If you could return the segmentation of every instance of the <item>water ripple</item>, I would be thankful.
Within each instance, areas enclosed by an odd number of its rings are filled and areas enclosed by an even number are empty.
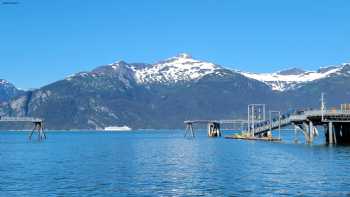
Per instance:
[[[183,131],[142,131],[131,133],[87,133],[49,132],[50,138],[42,143],[27,141],[26,133],[11,132],[0,133],[0,196],[275,196],[350,196],[350,177],[348,173],[350,169],[350,147],[328,147],[321,144],[312,146],[301,144],[253,142],[218,139],[208,139],[203,132],[194,140],[183,139]]]

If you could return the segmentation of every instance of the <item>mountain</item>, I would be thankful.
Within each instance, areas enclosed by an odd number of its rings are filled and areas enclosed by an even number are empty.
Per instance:
[[[193,118],[226,118],[237,116],[246,110],[240,106],[248,104],[250,99],[255,102],[259,100],[254,94],[266,95],[271,92],[268,86],[258,81],[249,79],[238,73],[211,63],[193,59],[187,54],[180,55],[152,64],[127,63],[122,61],[99,67],[89,72],[82,72],[69,76],[64,79],[27,93],[14,99],[6,106],[2,106],[4,113],[15,116],[29,116],[44,117],[48,128],[55,129],[91,129],[102,128],[107,126],[126,125],[136,128],[177,128],[182,127],[184,119]]]
[[[350,64],[342,64],[342,65],[323,68],[320,69],[316,72],[323,73],[331,73],[321,78],[314,80],[308,82],[295,89],[282,92],[285,96],[290,98],[294,103],[296,105],[305,105],[303,106],[311,105],[312,101],[317,102],[319,97],[323,91],[325,93],[327,100],[327,106],[331,107],[335,107],[343,103],[350,103]]]
[[[295,68],[285,70],[274,73],[252,73],[240,71],[240,73],[247,77],[258,80],[270,86],[273,90],[278,91],[283,91],[293,89],[295,89],[304,85],[307,83],[318,80],[334,76],[335,75],[339,75],[344,74],[344,69],[350,65],[348,64],[344,64],[339,66],[332,66],[320,69],[316,71],[305,71],[301,69]]]
[[[255,103],[264,103],[268,105],[269,109],[286,111],[291,108],[318,107],[320,93],[325,91],[328,105],[337,105],[343,102],[347,102],[350,94],[350,65],[346,64],[324,68],[314,71],[305,71],[294,68],[270,74],[261,74],[249,73],[226,68],[216,64],[196,59],[187,54],[181,54],[153,64],[139,63],[129,63],[122,61],[98,67],[91,71],[77,73],[33,91],[28,91],[1,105],[0,114],[15,116],[32,116],[44,118],[48,129],[97,129],[109,126],[118,126],[127,125],[133,128],[182,128],[184,119],[222,119],[245,118],[248,104]]]
[[[14,85],[7,81],[3,79],[0,79],[0,103],[9,101],[11,99],[23,93],[23,91],[17,89]]]
[[[148,66],[141,68],[133,67],[135,74],[136,82],[144,84],[152,84],[156,83],[163,84],[169,84],[173,83],[189,81],[199,79],[206,75],[214,73],[216,70],[223,69],[219,66],[214,64],[193,59],[190,55],[183,53],[177,56],[173,57],[150,66]]]

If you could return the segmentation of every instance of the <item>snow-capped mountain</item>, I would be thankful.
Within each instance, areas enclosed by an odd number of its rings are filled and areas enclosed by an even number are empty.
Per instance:
[[[298,88],[310,82],[337,75],[349,75],[350,64],[343,64],[339,66],[334,66],[324,67],[314,71],[306,71],[301,69],[295,68],[288,69],[272,73],[256,73],[248,72],[225,68],[210,62],[203,61],[192,58],[189,54],[183,53],[176,56],[154,64],[136,63],[127,63],[123,61],[119,61],[108,65],[99,67],[90,72],[82,72],[68,77],[65,79],[70,80],[74,77],[94,77],[106,75],[117,75],[119,79],[123,81],[130,87],[130,79],[134,80],[138,84],[163,84],[165,85],[180,82],[186,82],[200,79],[209,74],[220,74],[219,70],[230,70],[231,72],[238,73],[250,79],[258,80],[271,87],[272,90],[277,91],[284,91]]]
[[[10,84],[9,82],[3,79],[0,79],[0,85],[4,86]]]
[[[268,85],[274,90],[279,91],[283,91],[297,88],[308,82],[309,82],[329,77],[337,75],[349,75],[348,69],[350,68],[350,64],[343,64],[339,66],[333,66],[322,68],[316,71],[306,71],[296,68],[289,69],[273,73],[254,73],[239,71],[238,72],[247,77],[263,82]]]
[[[131,64],[121,61],[108,65],[113,68],[114,71],[119,70],[119,68],[127,66],[131,69],[128,74],[129,76],[133,75],[135,80],[139,84],[167,84],[197,80],[209,74],[217,73],[216,71],[223,69],[227,69],[216,64],[195,59],[190,54],[182,53],[175,56],[154,64]],[[246,77],[260,81],[270,86],[273,91],[284,91],[297,88],[309,82],[325,78],[336,75],[347,74],[346,68],[350,68],[350,64],[343,64],[339,66],[332,66],[321,68],[316,71],[306,71],[301,69],[295,68],[288,69],[273,73],[255,73],[233,70],[235,69],[229,69],[233,72],[241,74]]]
[[[135,77],[137,82],[142,84],[157,83],[171,83],[183,81],[195,80],[200,78],[206,75],[214,72],[215,70],[220,69],[220,66],[211,63],[193,59],[190,55],[183,53],[176,56],[149,66],[139,68],[133,67],[135,73]]]
[[[327,97],[327,105],[334,106],[349,102],[350,88],[350,64],[346,64],[322,68],[316,71],[306,71],[294,68],[274,73],[264,73],[260,74],[245,72],[219,66],[213,63],[197,60],[186,54],[179,55],[153,64],[139,63],[129,63],[122,61],[98,67],[91,71],[78,73],[35,90],[24,92],[21,96],[7,97],[8,101],[0,102],[0,114],[19,116],[25,115],[45,118],[48,127],[55,129],[67,129],[71,128],[88,129],[102,128],[113,125],[127,125],[133,128],[178,128],[183,126],[183,121],[187,119],[228,119],[234,117],[239,117],[246,113],[246,106],[251,103],[264,103],[282,111],[292,108],[318,107],[317,99],[323,92]],[[5,87],[8,82],[0,80],[0,96],[5,95],[1,91],[1,84]]]
[[[188,54],[182,52],[181,54],[153,64],[135,63],[129,63],[122,61],[118,61],[114,63],[104,66],[99,67],[95,69],[91,72],[80,72],[66,77],[66,80],[71,80],[75,77],[94,77],[110,75],[118,75],[120,79],[124,79],[125,82],[128,79],[133,78],[135,82],[141,85],[144,84],[171,84],[179,82],[186,82],[199,79],[218,70],[223,68],[217,65],[212,63],[194,59]]]
[[[7,101],[15,96],[16,96],[22,92],[23,91],[18,90],[14,85],[7,81],[3,79],[0,79],[0,103],[4,101]]]

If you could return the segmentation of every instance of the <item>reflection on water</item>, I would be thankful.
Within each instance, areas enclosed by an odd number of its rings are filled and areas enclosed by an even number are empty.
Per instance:
[[[148,195],[171,196],[196,195],[217,196],[240,195],[310,195],[337,196],[350,194],[350,178],[348,174],[350,166],[350,146],[330,147],[323,145],[323,137],[321,132],[315,145],[293,144],[294,132],[282,132],[282,137],[287,140],[282,143],[276,143],[207,138],[205,132],[199,132],[196,139],[192,140],[183,138],[183,130],[164,131],[142,131],[113,133],[91,132],[48,132],[48,140],[43,142],[27,141],[27,133],[11,132],[0,132],[0,196],[73,196]],[[299,135],[300,141],[303,136]]]

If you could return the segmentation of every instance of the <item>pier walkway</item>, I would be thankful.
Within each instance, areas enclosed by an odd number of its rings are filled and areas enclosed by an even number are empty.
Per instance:
[[[34,122],[32,123],[37,122],[43,122],[43,120],[39,118],[27,117],[0,117],[0,122]]]

